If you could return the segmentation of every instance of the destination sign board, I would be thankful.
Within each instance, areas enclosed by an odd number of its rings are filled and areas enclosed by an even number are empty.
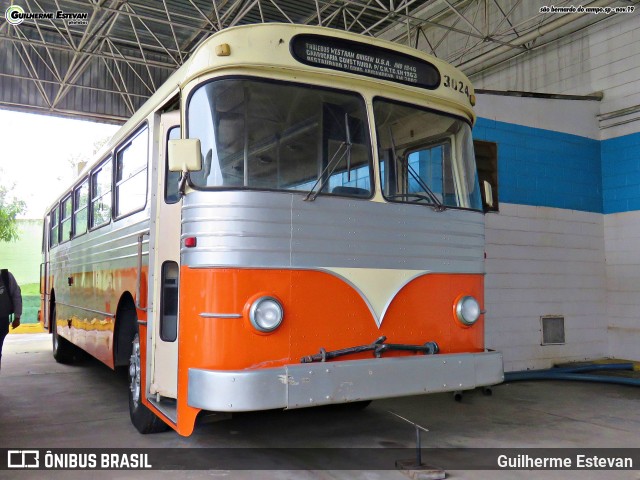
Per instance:
[[[388,49],[344,39],[312,34],[301,34],[292,38],[290,47],[292,54],[298,61],[307,65],[332,69],[400,83],[427,89],[436,89],[440,84],[440,73],[434,65],[422,59]]]

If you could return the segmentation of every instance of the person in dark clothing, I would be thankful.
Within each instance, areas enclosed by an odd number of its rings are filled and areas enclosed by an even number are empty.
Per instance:
[[[22,313],[22,301],[21,290],[12,274],[5,268],[0,271],[0,365],[1,367],[2,348],[4,340],[9,331],[10,323],[13,329],[17,328],[20,324],[20,320]],[[11,315],[13,315],[13,321],[9,320]]]

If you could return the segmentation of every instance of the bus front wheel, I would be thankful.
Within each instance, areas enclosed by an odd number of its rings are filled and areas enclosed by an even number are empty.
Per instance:
[[[130,358],[128,375],[129,381],[129,403],[130,417],[133,424],[138,431],[143,434],[156,433],[167,430],[168,426],[141,402],[141,380],[140,347],[139,334],[136,333],[132,342],[132,350]]]

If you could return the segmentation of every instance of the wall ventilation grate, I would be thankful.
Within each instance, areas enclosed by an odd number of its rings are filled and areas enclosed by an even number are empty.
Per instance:
[[[564,317],[555,315],[555,316],[541,316],[542,332],[542,345],[554,345],[565,344],[565,338]]]

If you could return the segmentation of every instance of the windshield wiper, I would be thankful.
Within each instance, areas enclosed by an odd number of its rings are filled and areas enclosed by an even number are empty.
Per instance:
[[[348,121],[348,114],[345,112],[345,141],[341,142],[336,151],[325,167],[307,195],[304,199],[304,201],[314,201],[319,193],[320,193],[342,159],[347,155],[347,165],[348,171],[350,171],[351,155],[351,149],[352,145],[351,140],[351,136]],[[339,152],[344,146],[345,150],[342,155],[338,157]],[[315,191],[316,187],[319,183],[319,189]],[[330,167],[332,169],[326,174]]]
[[[438,212],[446,211],[446,206],[444,205],[433,191],[419,175],[415,171],[409,163],[407,157],[407,170],[410,175],[418,184],[426,194],[427,196],[416,193],[399,193],[386,196],[389,198],[411,196],[424,199],[433,204],[433,209]],[[396,165],[400,164],[402,167],[403,160],[397,155],[396,148],[391,126],[389,126],[389,134],[393,158]]]
[[[446,206],[440,201],[433,191],[419,175],[415,170],[407,161],[407,170],[409,173],[432,201],[435,205],[433,206],[434,210],[440,212],[446,210]],[[411,193],[407,195],[415,195]]]

